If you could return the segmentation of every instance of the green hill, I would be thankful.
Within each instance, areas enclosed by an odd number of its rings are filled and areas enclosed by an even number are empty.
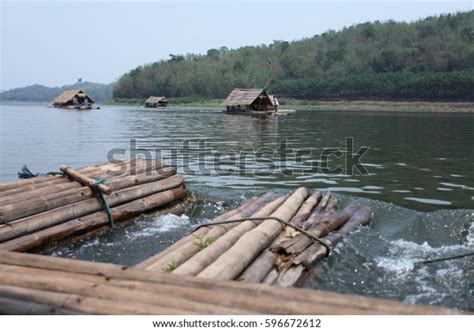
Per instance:
[[[291,42],[280,40],[268,45],[251,46],[235,49],[221,48],[208,50],[206,54],[199,55],[193,54],[180,55],[170,54],[170,59],[138,67],[123,75],[114,88],[114,98],[145,98],[151,95],[165,95],[169,97],[223,98],[235,87],[261,87],[269,83],[269,92],[288,97],[303,99],[324,99],[445,100],[474,100],[474,11],[436,16],[409,23],[395,21],[364,23],[348,27],[338,31],[330,31],[305,39]],[[266,63],[269,59],[271,66]]]
[[[99,103],[112,98],[113,83],[109,84],[104,84],[88,82],[76,83],[78,84],[67,85],[60,87],[49,87],[37,84],[25,87],[13,89],[0,93],[0,100],[21,101],[35,101],[48,102],[66,90],[71,89],[81,89],[86,91],[93,98]]]

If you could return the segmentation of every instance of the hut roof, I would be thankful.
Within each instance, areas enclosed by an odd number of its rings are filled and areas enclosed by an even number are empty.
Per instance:
[[[237,106],[239,105],[244,106],[251,105],[257,98],[263,94],[265,97],[269,98],[271,104],[271,100],[268,96],[265,89],[243,89],[235,88],[224,101],[224,106]]]
[[[163,96],[151,96],[144,102],[147,103],[157,103],[161,101],[166,101],[166,98]]]
[[[92,103],[95,103],[95,101],[82,90],[78,89],[73,89],[75,90],[67,90],[53,100],[53,103],[56,104],[61,104],[66,103],[71,100],[79,94],[81,93],[86,95]]]

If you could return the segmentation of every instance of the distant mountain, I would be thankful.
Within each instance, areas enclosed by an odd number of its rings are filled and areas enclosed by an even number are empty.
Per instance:
[[[84,90],[97,102],[102,102],[111,99],[113,90],[114,83],[106,84],[87,82],[80,83],[69,85],[65,85],[61,87],[49,87],[37,84],[29,86],[8,90],[0,93],[0,100],[21,101],[41,101],[48,102],[66,90],[73,89],[80,89]]]

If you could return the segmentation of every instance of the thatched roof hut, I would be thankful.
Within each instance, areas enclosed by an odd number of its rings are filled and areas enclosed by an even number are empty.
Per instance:
[[[263,111],[267,111],[269,106],[273,106],[272,101],[269,96],[265,89],[243,89],[235,88],[224,101],[224,106],[229,110],[244,110]]]
[[[94,99],[92,99],[85,91],[78,89],[73,90],[67,90],[53,100],[51,104],[54,107],[67,108],[86,107],[91,105],[95,103]]]
[[[152,108],[160,107],[164,107],[168,105],[168,101],[167,101],[166,97],[162,96],[150,96],[145,102],[145,107]]]

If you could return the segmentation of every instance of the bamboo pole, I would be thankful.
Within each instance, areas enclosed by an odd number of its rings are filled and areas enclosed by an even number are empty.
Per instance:
[[[145,270],[152,270],[156,272],[169,272],[183,263],[200,251],[204,246],[220,237],[229,229],[237,224],[228,224],[226,225],[221,225],[210,228],[205,234],[201,235],[195,232],[191,234],[192,240],[188,242],[179,248],[165,255],[161,258],[148,266]],[[226,221],[227,220],[238,219],[248,217],[261,208],[272,199],[274,195],[271,193],[258,198],[244,210],[240,211],[227,219],[218,218]]]
[[[182,238],[174,243],[169,247],[162,251],[135,265],[135,268],[142,269],[147,269],[161,259],[166,255],[176,250],[181,247],[185,244],[193,241],[196,237],[189,235]],[[213,222],[224,220],[229,218],[235,215],[245,209],[249,207],[257,198],[251,198],[244,203],[240,206],[217,217]],[[205,234],[209,231],[209,227],[203,227],[193,233],[194,235],[201,236]]]
[[[23,200],[0,207],[0,217],[4,223],[11,222],[20,218],[23,218],[77,202],[93,198],[97,200],[97,195],[95,191],[88,187],[80,187],[69,190],[44,196],[37,196],[35,199]],[[161,180],[176,174],[176,169],[172,167],[162,168],[159,175],[153,175],[149,176],[144,174],[121,177],[115,178],[111,180],[108,187],[112,190],[116,191],[130,187]],[[0,225],[0,229],[8,225]]]
[[[83,242],[84,239],[100,236],[105,234],[110,231],[110,227],[103,226],[103,227],[92,229],[80,234],[57,241],[48,246],[48,248],[52,249],[55,247],[63,247],[64,244],[73,245],[77,243]],[[154,218],[171,213],[172,214],[179,215],[184,214],[186,210],[190,209],[191,200],[188,195],[182,199],[178,201],[173,201],[165,206],[161,207],[155,211],[152,211],[150,215]],[[119,223],[114,224],[117,227],[125,227],[130,223],[136,221],[136,219],[131,218],[123,220]]]
[[[277,255],[268,248],[266,248],[245,270],[239,277],[238,280],[254,283],[259,283],[263,281],[266,276],[272,269],[277,258]],[[318,204],[321,198],[321,194],[317,191],[307,198],[294,217],[292,218],[291,223],[297,226],[305,221],[313,210]],[[289,227],[285,227],[275,240],[271,243],[270,247],[284,240],[288,236],[292,236],[295,234],[295,230]]]
[[[246,233],[228,250],[223,254],[213,263],[196,276],[198,277],[225,280],[231,280],[236,278],[256,257],[262,251],[267,247],[280,232],[283,227],[281,223],[275,220],[266,220],[250,231]],[[276,217],[288,222],[296,213],[309,194],[307,188],[298,188],[271,216]]]
[[[67,315],[76,314],[76,312],[72,310],[66,309],[60,307],[56,307],[52,305],[27,301],[4,297],[0,297],[0,313],[10,315]]]
[[[108,216],[102,211],[79,218],[75,219],[20,237],[14,239],[0,244],[0,250],[25,251],[50,243],[54,241],[61,240],[74,234],[82,233],[109,224]],[[112,209],[112,217],[114,221],[121,221],[138,215],[182,198],[186,195],[186,190],[183,186],[179,186],[123,204]]]
[[[140,314],[147,315],[156,314],[175,315],[188,313],[182,310],[158,307],[136,303],[132,304],[128,301],[120,301],[94,298],[78,295],[53,292],[5,285],[0,285],[0,297],[17,298],[22,300],[36,302],[42,304],[53,305],[86,314],[116,314],[125,315]]]
[[[264,280],[274,267],[278,256],[267,248],[248,266],[238,278],[238,280],[250,283],[259,283],[264,282]]]
[[[276,268],[272,268],[272,269],[265,277],[262,282],[264,284],[269,285],[273,285],[273,284],[276,280],[278,278],[278,274],[279,274]]]
[[[319,206],[323,204],[327,204],[325,203],[320,204],[322,196],[320,191],[316,191],[308,198],[302,206],[302,210],[298,212],[292,220],[291,223],[298,227],[301,227],[304,222],[308,219],[313,210],[319,208]]]
[[[363,226],[368,224],[373,217],[373,213],[371,209],[367,206],[359,206],[358,210],[351,217],[341,228],[339,228],[337,232],[333,232],[327,235],[326,239],[330,241],[333,246],[337,245],[341,240],[351,232],[358,228],[359,226]]]
[[[214,242],[204,249],[200,251],[173,271],[172,272],[173,274],[186,275],[196,275],[203,270],[218,258],[222,253],[226,251],[245,233],[256,227],[257,223],[253,221],[245,221],[235,226],[228,231]],[[287,195],[276,199],[265,206],[260,210],[252,215],[251,217],[263,217],[268,216],[276,210],[287,198]]]
[[[95,198],[91,198],[83,201],[81,201],[38,214],[17,220],[17,222],[13,223],[8,226],[0,228],[0,243],[10,239],[59,224],[75,218],[81,217],[104,209],[102,202]],[[184,183],[184,176],[176,175],[162,180],[128,188],[112,193],[107,199],[109,206],[112,207],[151,195],[161,191],[168,190],[181,185]]]

